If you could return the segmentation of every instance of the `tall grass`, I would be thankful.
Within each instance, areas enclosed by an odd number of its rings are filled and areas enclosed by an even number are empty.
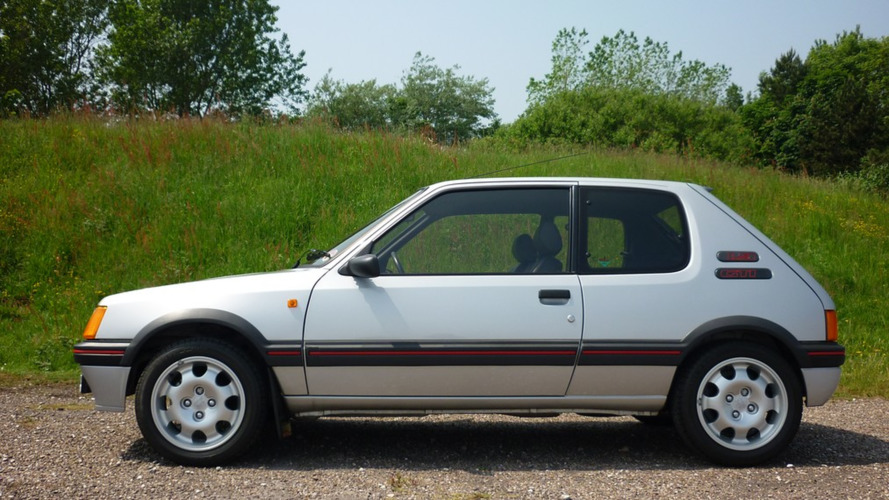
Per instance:
[[[235,124],[206,120],[106,123],[92,118],[72,118],[43,121],[1,121],[0,133],[0,370],[17,374],[44,372],[64,375],[77,373],[70,352],[96,302],[104,295],[145,286],[289,267],[305,249],[329,247],[416,189],[440,180],[473,176],[583,151],[554,147],[523,147],[495,141],[479,141],[460,149],[443,149],[419,139],[374,132],[344,134],[320,125]],[[716,194],[778,242],[822,282],[837,302],[841,320],[841,337],[850,355],[841,384],[844,395],[889,395],[889,309],[883,303],[889,293],[889,203],[880,197],[823,181],[788,176],[771,171],[731,167],[702,160],[629,152],[594,150],[582,155],[494,174],[501,176],[573,175],[684,180],[711,186]]]

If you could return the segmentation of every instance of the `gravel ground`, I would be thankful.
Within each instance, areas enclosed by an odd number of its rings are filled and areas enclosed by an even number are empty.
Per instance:
[[[566,415],[555,418],[525,419],[503,416],[433,416],[422,418],[321,419],[299,424],[291,438],[281,441],[269,439],[240,461],[228,466],[202,469],[177,466],[157,456],[140,436],[129,401],[127,413],[94,412],[91,399],[77,394],[72,386],[0,387],[0,498],[441,498],[445,499],[530,498],[572,499],[597,498],[889,498],[889,401],[881,399],[833,401],[823,407],[806,409],[802,428],[788,451],[777,461],[757,468],[735,469],[715,467],[686,450],[673,428],[641,424],[630,418],[603,419]]]

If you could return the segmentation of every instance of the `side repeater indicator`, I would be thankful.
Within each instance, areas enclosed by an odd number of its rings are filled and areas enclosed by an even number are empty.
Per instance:
[[[296,299],[289,299],[287,302],[287,307],[292,309],[293,308],[297,308],[298,306],[298,300]]]
[[[770,269],[760,268],[718,268],[715,273],[717,278],[721,279],[732,280],[744,279],[749,280],[757,280],[772,279],[772,273]]]
[[[95,339],[97,332],[107,310],[107,306],[98,306],[94,311],[89,320],[84,330],[83,337],[86,340],[91,340]]]
[[[722,262],[759,262],[759,257],[756,252],[748,251],[719,251],[717,254],[717,259]]]

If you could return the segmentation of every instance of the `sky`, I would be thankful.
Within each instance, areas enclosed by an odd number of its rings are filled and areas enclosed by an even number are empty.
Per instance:
[[[699,0],[613,0],[609,1],[553,0],[449,0],[433,2],[418,0],[271,0],[279,8],[277,26],[288,35],[293,52],[304,51],[310,91],[330,69],[333,78],[350,84],[375,79],[378,84],[399,83],[417,51],[434,58],[436,66],[447,68],[459,65],[458,75],[486,78],[494,89],[495,110],[505,124],[514,121],[527,107],[526,87],[531,77],[542,79],[551,69],[552,42],[561,28],[587,29],[589,37],[588,51],[604,36],[612,37],[621,29],[634,32],[641,43],[646,37],[668,44],[672,54],[682,50],[683,60],[699,60],[709,65],[722,64],[732,69],[732,81],[742,87],[745,94],[756,89],[759,74],[770,69],[778,57],[792,48],[804,58],[817,39],[833,42],[838,34],[859,28],[868,39],[889,36],[889,0]]]

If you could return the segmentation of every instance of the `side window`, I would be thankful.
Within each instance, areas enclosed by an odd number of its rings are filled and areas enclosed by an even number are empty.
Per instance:
[[[623,222],[618,219],[601,217],[590,217],[586,220],[588,225],[587,238],[587,249],[586,254],[588,266],[593,269],[616,268],[622,268],[625,245],[625,239]]]
[[[658,216],[662,223],[669,228],[676,237],[683,237],[684,233],[684,223],[682,214],[680,212],[678,205],[673,205],[659,213]]]
[[[587,247],[581,250],[587,259],[581,259],[581,272],[591,274],[661,273],[679,271],[687,265],[689,258],[689,249],[686,233],[687,224],[679,199],[673,194],[656,190],[603,188],[584,188],[582,192],[581,241],[585,241]]]
[[[406,217],[375,242],[370,251],[379,257],[382,274],[458,274],[559,273],[567,271],[569,193],[567,189],[501,189],[452,192],[441,195]]]

